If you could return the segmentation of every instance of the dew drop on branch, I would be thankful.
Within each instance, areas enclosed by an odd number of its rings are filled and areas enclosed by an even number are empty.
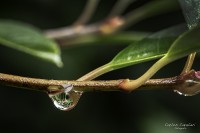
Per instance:
[[[173,91],[176,92],[181,95],[186,96],[192,96],[197,94],[200,93],[200,71],[191,71],[191,72],[183,76],[183,80],[182,78],[183,82],[180,85],[176,86],[175,90]]]
[[[57,87],[58,90],[58,88],[62,91],[60,91],[56,93],[50,93],[49,96],[52,100],[56,108],[57,108],[64,111],[68,111],[74,108],[77,104],[82,94],[82,92],[76,91],[74,90],[72,85],[68,84],[63,84],[65,85],[57,86],[50,86],[51,88],[55,87],[53,88]]]

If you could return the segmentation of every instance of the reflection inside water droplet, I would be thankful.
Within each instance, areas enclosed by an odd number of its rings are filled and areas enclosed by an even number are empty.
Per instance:
[[[82,94],[82,92],[80,92],[73,90],[73,86],[68,84],[65,84],[60,86],[55,86],[61,88],[62,91],[59,92],[54,94],[50,93],[49,96],[51,98],[53,102],[56,107],[57,108],[61,110],[67,111],[73,109],[76,105]]]

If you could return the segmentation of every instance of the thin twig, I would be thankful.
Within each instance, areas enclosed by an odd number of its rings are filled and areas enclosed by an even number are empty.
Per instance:
[[[69,84],[73,85],[75,90],[80,91],[91,91],[95,90],[104,91],[122,91],[123,89],[124,88],[120,88],[120,83],[125,80],[123,79],[117,80],[97,81],[79,81],[59,80],[49,80],[45,79],[31,78],[18,76],[0,73],[0,84],[3,85],[11,86],[20,88],[24,88],[33,90],[37,91],[41,91],[49,93],[55,92],[59,92],[61,90],[51,90],[51,86],[60,86],[64,84]],[[152,88],[158,88],[162,89],[163,88],[167,88],[171,89],[179,83],[181,81],[177,82],[177,77],[173,77],[171,78],[157,79],[153,79],[149,80],[144,84],[140,87],[143,88],[149,89]],[[82,80],[84,79],[80,79],[78,80]]]
[[[44,33],[48,38],[55,39],[61,39],[66,38],[64,39],[76,37],[80,35],[82,35],[95,34],[100,32],[99,25],[100,24],[93,24],[91,25],[80,27],[73,26],[71,27],[64,27],[55,29],[51,29],[44,31]]]
[[[65,39],[70,38],[77,37],[83,35],[95,34],[99,33],[104,34],[116,32],[116,31],[121,30],[128,27],[128,26],[133,25],[138,22],[149,17],[151,17],[159,14],[164,13],[177,9],[178,5],[176,1],[172,0],[166,1],[162,1],[156,0],[136,9],[131,12],[127,13],[125,16],[121,17],[120,16],[112,17],[108,20],[107,18],[105,21],[99,23],[83,26],[75,26],[65,27],[54,29],[46,30],[44,33],[46,36],[50,38],[59,40],[65,38]],[[106,32],[109,31],[111,32]]]
[[[155,0],[153,1],[148,3],[143,6],[140,7],[130,12],[123,16],[124,22],[124,24],[120,27],[118,28],[121,30],[126,28],[130,26],[130,25],[134,25],[136,23],[140,21],[151,17],[156,15],[173,11],[178,9],[178,2],[174,0],[166,0],[168,1],[162,0]]]
[[[122,13],[123,13],[126,8],[130,5],[130,3],[134,2],[136,0],[118,0],[114,6],[111,10],[110,15],[109,13],[108,18],[117,17],[115,16],[120,16],[121,14]]]
[[[87,0],[86,6],[85,7],[82,13],[78,19],[74,24],[75,26],[79,25],[83,25],[89,21],[95,11],[96,8],[98,4],[99,0]]]

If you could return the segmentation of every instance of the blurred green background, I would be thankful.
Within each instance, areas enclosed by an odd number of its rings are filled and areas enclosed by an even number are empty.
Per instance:
[[[0,132],[41,132],[58,133],[62,132],[75,133],[180,133],[198,133],[200,130],[200,107],[198,103],[200,99],[200,95],[189,97],[180,96],[172,91],[166,90],[143,90],[135,91],[129,94],[121,92],[89,92],[84,94],[80,100],[76,108],[68,112],[61,111],[55,108],[52,102],[46,94],[39,92],[4,86],[0,85],[0,99],[1,103],[0,110]],[[0,45],[0,59],[1,63],[0,68],[1,73],[13,74],[30,77],[52,79],[76,79],[90,71],[108,62],[122,49],[127,45],[119,45],[101,44],[99,45],[90,45],[72,46],[62,49],[62,57],[64,64],[64,68],[58,68],[54,65],[31,56]],[[0,7],[0,19],[14,19],[32,24],[44,30],[69,25],[76,20],[84,7],[86,0],[20,0],[16,1],[8,0],[1,0]],[[128,30],[145,31],[153,32],[177,24],[185,22],[180,9],[171,13],[165,14],[145,20],[129,28]],[[97,79],[103,79],[136,78],[145,72],[155,61],[150,61],[145,63],[133,66],[105,74]],[[155,78],[175,76],[180,73],[186,59],[185,58],[172,63],[164,68],[155,75]],[[90,23],[102,20],[109,12],[116,0],[101,0],[93,18]],[[166,124],[176,124],[187,123],[196,124],[192,127],[187,127],[187,130],[177,130],[172,127],[166,126]],[[141,0],[131,4],[127,11],[131,10],[149,1]],[[194,65],[194,69],[199,70],[199,58],[197,58]]]

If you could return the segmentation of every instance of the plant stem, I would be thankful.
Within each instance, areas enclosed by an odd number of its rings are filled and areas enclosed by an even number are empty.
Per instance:
[[[70,39],[69,38],[67,39],[64,38],[59,40],[61,46],[67,46],[79,44],[79,45],[84,44],[98,44],[107,43],[116,45],[117,44],[121,45],[125,45],[138,41],[142,39],[148,35],[149,35],[149,33],[141,32],[124,32],[120,33],[116,33],[107,35],[100,35],[96,34],[88,35],[78,36],[74,38]]]
[[[101,75],[110,71],[112,71],[112,68],[110,68],[109,64],[106,64],[88,73],[80,78],[78,79],[82,81],[95,79],[97,77]]]
[[[124,13],[123,12],[130,4],[131,3],[135,1],[136,0],[118,0],[111,10],[110,15],[109,13],[108,18],[117,17],[115,16],[119,16],[122,14],[120,13]]]
[[[131,12],[127,13],[126,15],[121,17],[119,16],[114,17],[110,17],[109,20],[107,18],[105,21],[94,24],[83,26],[75,26],[63,27],[55,29],[50,29],[45,31],[44,33],[48,38],[59,40],[64,38],[67,39],[84,35],[93,35],[99,33],[108,35],[107,34],[107,32],[102,32],[102,29],[106,29],[105,28],[106,26],[109,31],[112,31],[108,33],[113,33],[128,27],[128,26],[133,25],[138,22],[147,18],[171,11],[177,9],[178,5],[176,1],[172,0],[164,1],[155,0],[155,1],[148,3],[145,5],[136,9]]]
[[[83,11],[82,12],[82,13],[78,19],[74,24],[75,26],[79,25],[83,25],[89,21],[89,20],[92,16],[95,11],[96,8],[98,4],[99,0],[87,0],[86,6],[85,7]]]
[[[128,91],[131,91],[138,88],[139,87],[152,77],[156,72],[169,63],[172,60],[170,60],[165,56],[159,60],[146,72],[142,76],[135,80],[130,81],[129,79],[123,81],[120,86],[122,87],[120,88],[123,88]]]
[[[188,56],[188,57],[185,65],[181,73],[181,74],[188,73],[191,69],[196,55],[196,52],[192,53]]]
[[[178,2],[174,0],[155,0],[153,1],[148,3],[143,6],[142,6],[137,9],[133,10],[133,11],[126,14],[123,18],[125,22],[123,25],[124,26],[119,27],[120,30],[128,27],[131,25],[132,25],[144,19],[151,18],[149,17],[155,16],[160,14],[169,12],[177,9],[178,7]]]
[[[82,35],[95,34],[100,32],[99,25],[100,24],[93,24],[91,25],[85,26],[79,27],[81,26],[76,27],[78,26],[63,27],[54,29],[51,29],[44,31],[44,33],[48,38],[55,39],[59,40],[65,38],[65,39],[70,38],[76,37]]]
[[[123,79],[118,80],[114,80],[100,81],[102,80],[96,81],[79,81],[59,80],[49,80],[45,79],[31,78],[18,76],[0,73],[0,84],[10,86],[21,88],[24,88],[37,91],[41,91],[49,93],[56,92],[60,92],[59,87],[55,87],[52,91],[51,87],[52,88],[51,86],[60,86],[64,84],[69,84],[73,85],[75,90],[80,91],[92,91],[96,90],[101,91],[120,91],[124,90],[124,89],[120,87],[120,83],[125,80]],[[180,82],[177,82],[178,77],[171,77],[173,78],[157,79],[153,79],[149,80],[141,86],[141,88],[148,89],[152,88],[157,88],[161,89],[164,88],[173,89],[173,86],[175,86]],[[88,79],[83,77],[78,80],[81,80]]]

